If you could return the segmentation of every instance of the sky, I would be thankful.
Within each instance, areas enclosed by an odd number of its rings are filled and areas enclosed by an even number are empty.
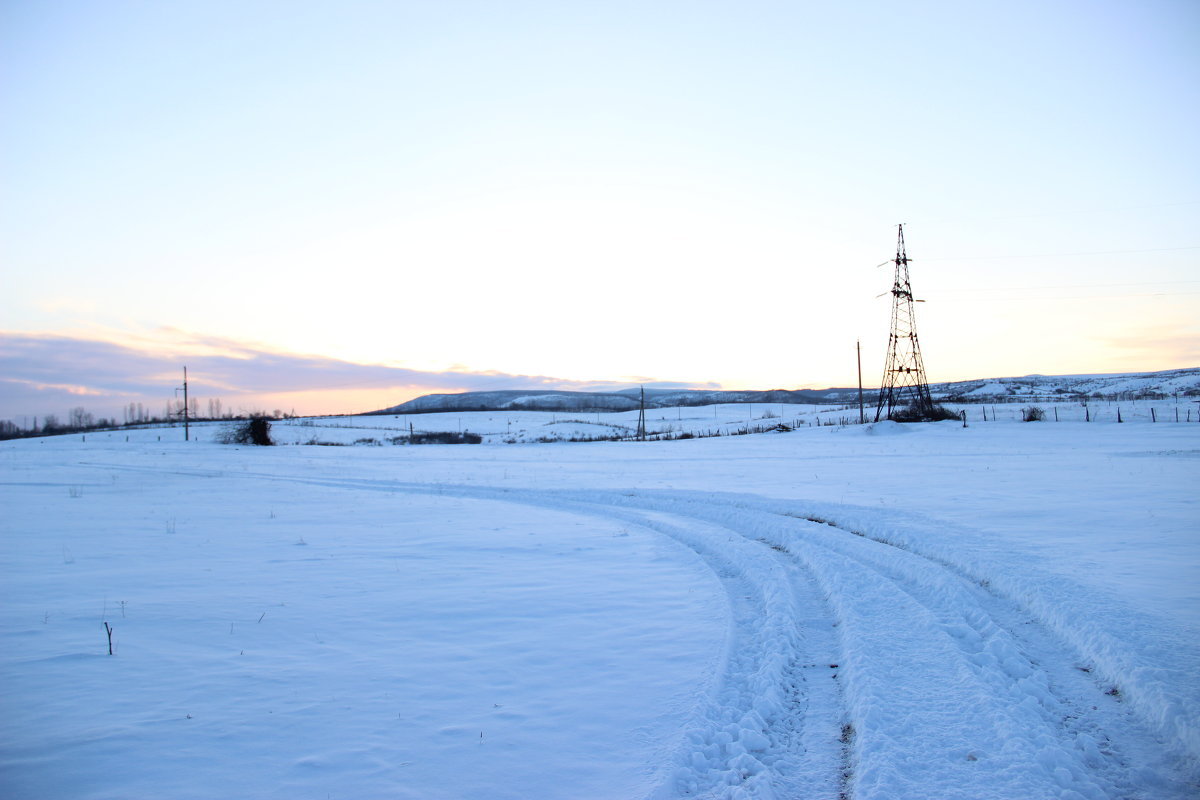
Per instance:
[[[173,398],[187,365],[192,395],[235,409],[345,414],[385,407],[434,390],[651,385],[767,389],[856,385],[856,343],[860,340],[865,384],[877,387],[886,355],[892,271],[897,224],[904,223],[920,340],[930,381],[1200,367],[1200,5],[1190,0],[1128,3],[490,2],[0,2],[0,417],[16,421],[80,406],[106,417],[138,401],[157,409]]]

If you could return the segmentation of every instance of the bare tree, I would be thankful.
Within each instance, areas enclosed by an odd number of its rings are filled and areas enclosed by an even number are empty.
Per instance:
[[[94,416],[83,407],[75,407],[70,410],[69,415],[69,427],[77,429],[88,428],[94,426]]]

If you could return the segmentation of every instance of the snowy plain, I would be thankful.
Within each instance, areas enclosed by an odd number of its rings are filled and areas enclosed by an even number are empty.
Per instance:
[[[1006,798],[1188,798],[1200,792],[1200,424],[1174,423],[1174,402],[1156,408],[1093,406],[1061,406],[1057,422],[1020,423],[1019,408],[966,406],[969,423],[851,425],[858,409],[732,405],[652,411],[649,429],[704,432],[786,421],[795,431],[656,442],[535,442],[629,428],[637,414],[472,413],[294,420],[273,425],[278,448],[216,445],[220,425],[151,429],[11,441],[0,444],[1,709],[0,787],[9,798]],[[483,445],[373,446],[403,435],[413,430],[469,430],[485,436]]]

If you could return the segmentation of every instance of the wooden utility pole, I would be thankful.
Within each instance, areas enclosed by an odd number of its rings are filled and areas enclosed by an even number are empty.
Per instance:
[[[189,430],[188,388],[187,381],[187,369],[184,365],[184,376],[182,390],[184,394],[183,413],[183,417],[185,425],[185,441],[190,441]],[[176,392],[181,391],[177,387]]]
[[[858,369],[858,392],[860,411],[860,424],[865,424],[865,419],[861,363],[861,345],[860,340],[856,340],[856,350]]]

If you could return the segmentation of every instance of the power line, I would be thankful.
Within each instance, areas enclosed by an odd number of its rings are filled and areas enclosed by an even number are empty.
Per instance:
[[[1098,284],[1072,284],[1017,287],[992,287],[981,289],[952,290],[943,293],[954,294],[977,292],[1012,291],[1036,291],[1066,289],[1099,288],[1115,288],[1145,286],[1156,286],[1200,283],[1200,280],[1166,280],[1160,281],[1131,282]]]
[[[923,259],[925,261],[954,261],[987,260],[1066,257],[1119,254],[1133,254],[1159,252],[1170,252],[1192,250],[1200,250],[1200,245],[1179,247],[1097,251],[1086,251],[1059,253],[1025,254],[1009,255],[943,257]]]
[[[992,215],[968,215],[933,218],[915,221],[920,225],[966,222],[997,222],[1064,217],[1083,215],[1098,215],[1123,212],[1200,205],[1200,199],[1165,203],[1156,203],[1135,205],[1081,208],[1069,208],[1049,209],[1027,213]]]
[[[1026,300],[1090,300],[1136,298],[1167,297],[1173,298],[1196,295],[1200,295],[1200,292],[1177,292],[1175,293],[1138,293],[1091,295],[1048,295],[1020,298]],[[969,299],[965,302],[1007,302],[1018,298],[1011,296],[989,296]]]

